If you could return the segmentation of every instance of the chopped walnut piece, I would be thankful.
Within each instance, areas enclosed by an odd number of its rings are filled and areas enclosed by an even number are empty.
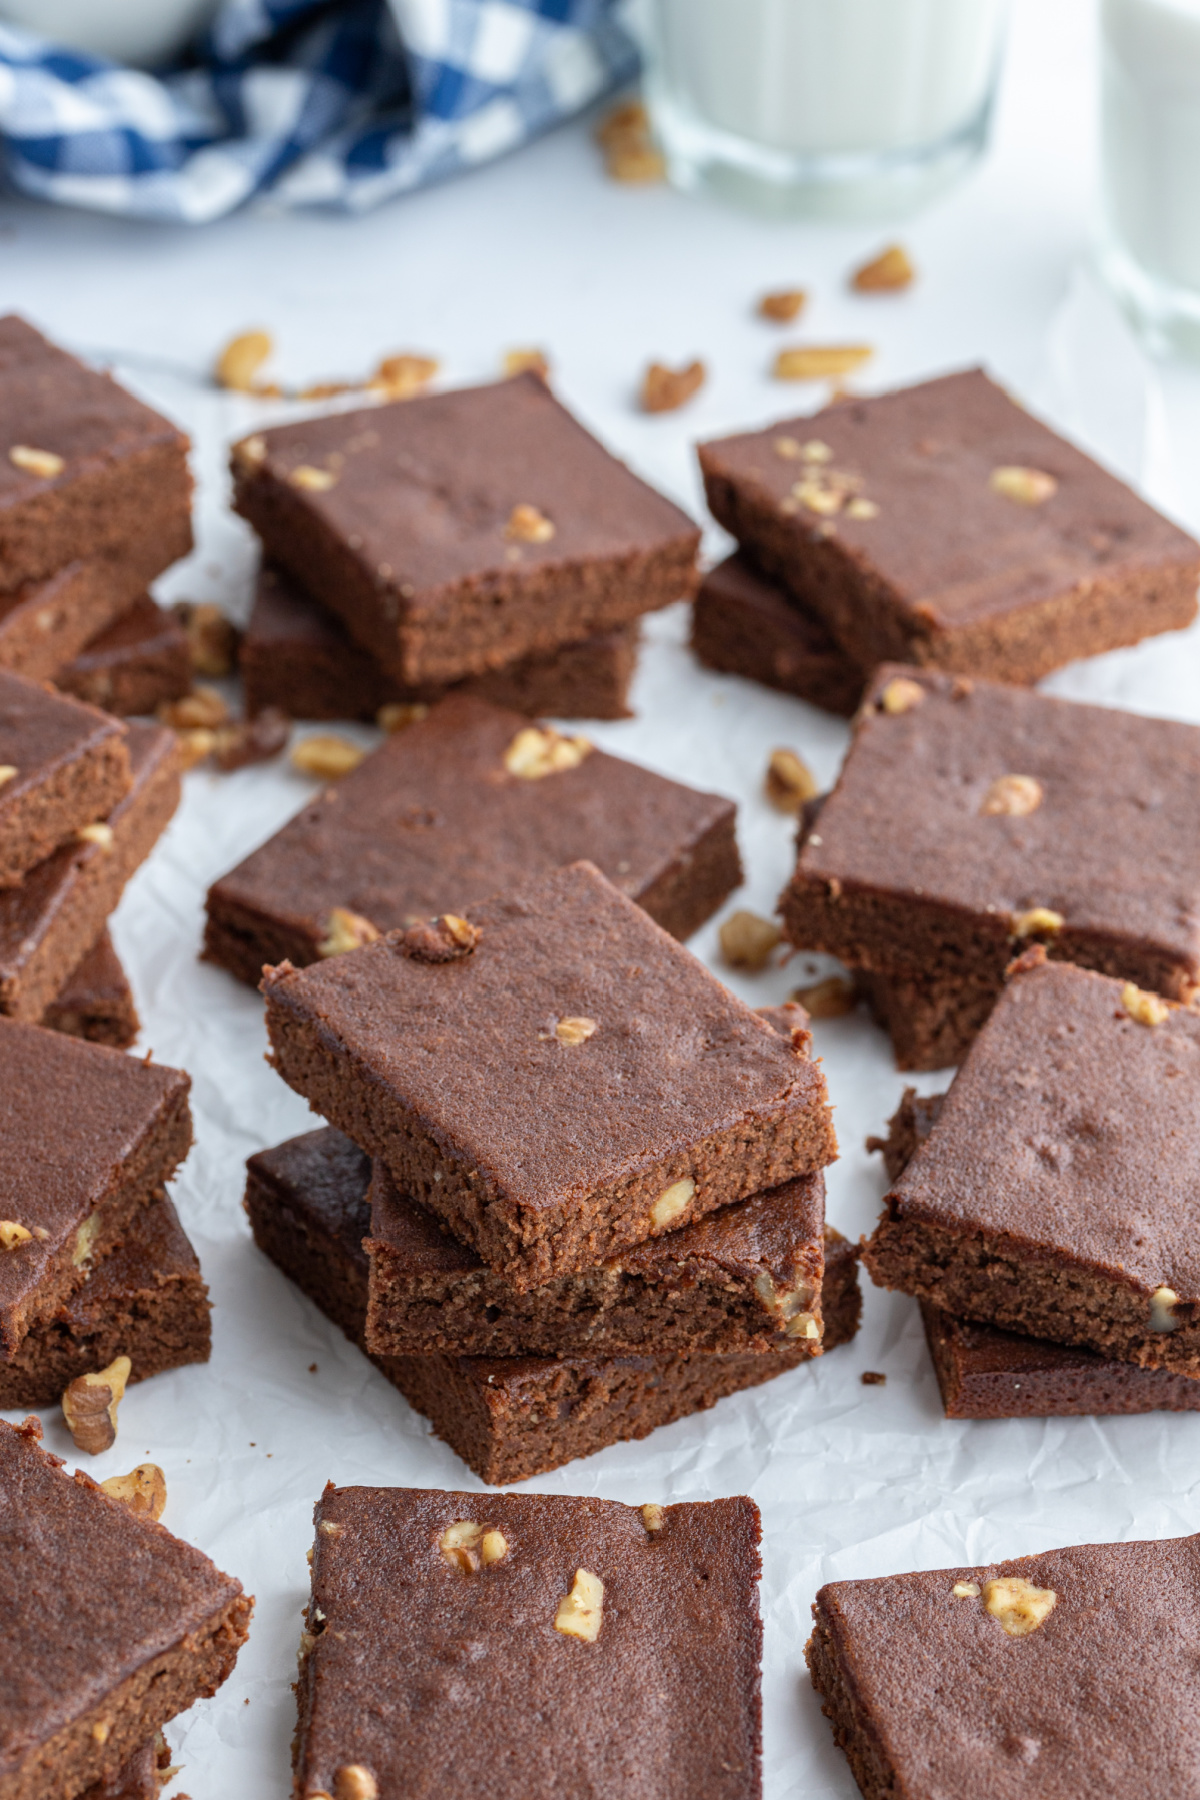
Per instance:
[[[696,1182],[688,1175],[673,1183],[661,1193],[651,1210],[651,1223],[657,1229],[665,1229],[680,1217],[690,1203],[696,1191]]]
[[[230,717],[228,706],[219,692],[208,686],[198,686],[189,694],[175,701],[161,703],[156,712],[160,722],[177,730],[214,729],[227,723]]]
[[[980,1588],[978,1584],[973,1582],[961,1582],[954,1585],[952,1591],[953,1597],[964,1598],[978,1598],[980,1594]]]
[[[381,934],[376,926],[368,919],[345,908],[334,907],[327,916],[325,934],[316,947],[318,956],[324,959],[351,951],[378,940]]]
[[[1001,466],[992,471],[989,482],[991,490],[1024,507],[1038,507],[1049,501],[1057,491],[1058,480],[1046,472],[1018,466]]]
[[[844,1016],[854,1011],[857,1003],[853,985],[842,976],[830,976],[812,985],[796,989],[790,998],[805,1008],[812,1019],[821,1020]]]
[[[270,334],[262,330],[255,330],[237,335],[227,343],[216,360],[214,374],[217,385],[227,390],[249,392],[255,389],[255,377],[273,352],[273,341]]]
[[[646,369],[641,388],[641,407],[645,412],[655,414],[679,409],[700,389],[706,377],[706,370],[703,361],[696,360],[676,371],[658,362],[652,362]]]
[[[661,181],[665,175],[665,162],[654,142],[647,111],[639,101],[621,103],[607,114],[596,130],[596,138],[604,154],[606,173],[615,180],[631,183],[651,183]]]
[[[791,490],[792,496],[810,511],[824,518],[835,515],[841,510],[846,496],[837,489],[825,483],[818,476],[797,482]]]
[[[503,373],[508,378],[526,372],[532,372],[544,380],[549,376],[550,366],[548,358],[544,352],[535,348],[513,349],[505,352],[503,359]]]
[[[1063,915],[1047,907],[1036,907],[1012,916],[1011,934],[1015,938],[1055,936],[1061,930],[1065,922]]]
[[[915,279],[916,271],[908,255],[901,245],[895,244],[888,247],[877,256],[858,268],[851,277],[851,285],[856,292],[865,293],[898,292],[908,288]]]
[[[819,787],[811,771],[798,754],[788,748],[778,748],[771,753],[765,779],[765,792],[772,805],[785,814],[798,815],[804,804],[818,794]]]
[[[812,381],[829,379],[851,372],[866,363],[874,354],[873,347],[862,345],[845,345],[841,346],[796,346],[779,351],[774,361],[772,373],[776,379],[794,381]]]
[[[781,933],[773,922],[743,908],[734,912],[720,926],[718,935],[723,958],[731,966],[745,969],[750,972],[759,972],[767,966],[773,951],[781,941]]]
[[[351,773],[365,760],[367,752],[344,737],[330,733],[318,733],[306,738],[292,750],[290,759],[296,770],[321,780],[338,780]]]
[[[322,400],[339,396],[345,393],[357,391],[361,384],[356,382],[338,381],[321,381],[307,385],[299,390],[296,397],[302,400]]]
[[[485,1532],[480,1544],[480,1557],[484,1566],[490,1566],[504,1558],[508,1551],[508,1544],[502,1532],[494,1528]]]
[[[586,1017],[564,1017],[559,1019],[555,1027],[555,1035],[558,1041],[568,1047],[577,1047],[591,1038],[598,1028],[596,1021]]]
[[[428,704],[418,702],[406,703],[395,702],[386,704],[380,708],[376,715],[376,726],[389,735],[394,735],[427,717],[430,709]]]
[[[845,508],[846,516],[850,519],[860,521],[867,521],[876,518],[879,514],[880,509],[877,503],[867,498],[859,496],[851,499]]]
[[[788,323],[797,318],[807,302],[807,292],[800,289],[770,291],[763,295],[758,304],[758,313],[762,317],[773,322]]]
[[[604,1585],[601,1579],[590,1571],[580,1568],[576,1572],[572,1588],[561,1600],[554,1621],[554,1628],[563,1634],[573,1636],[587,1642],[596,1642],[602,1628]]]
[[[54,452],[18,444],[10,447],[8,454],[10,462],[22,471],[47,480],[52,479],[61,474],[66,465],[64,458]]]
[[[1037,778],[1021,775],[1005,775],[992,782],[985,795],[980,808],[981,816],[1027,816],[1039,808],[1044,797],[1043,789]]]
[[[78,1377],[69,1384],[62,1397],[62,1410],[77,1449],[90,1454],[98,1454],[112,1446],[117,1437],[117,1410],[132,1368],[130,1357],[118,1356],[107,1368]]]
[[[430,964],[439,964],[460,960],[474,952],[483,932],[465,919],[453,914],[447,914],[431,921],[421,921],[400,932],[391,934],[388,941],[404,955],[415,961]]]
[[[0,764],[0,787],[5,785],[16,777],[19,771],[16,765],[4,765]]]
[[[0,1251],[12,1251],[24,1243],[32,1240],[34,1234],[30,1229],[15,1221],[0,1221]]]
[[[234,668],[240,632],[220,607],[212,603],[177,602],[171,609],[187,634],[191,667],[196,674],[213,679],[230,675]]]
[[[655,1533],[664,1529],[664,1509],[660,1504],[649,1503],[642,1506],[641,1510],[644,1526],[648,1533]]]
[[[379,1789],[375,1777],[363,1764],[341,1764],[334,1773],[333,1800],[378,1800]]]
[[[400,353],[381,360],[375,372],[366,385],[369,390],[389,400],[405,400],[421,393],[438,373],[440,365],[436,359],[412,353]]]
[[[1179,1300],[1178,1292],[1163,1284],[1151,1294],[1150,1305],[1149,1327],[1153,1332],[1168,1333],[1177,1329],[1183,1321],[1173,1312]]]
[[[439,1549],[447,1562],[467,1573],[473,1572],[479,1565],[478,1547],[483,1536],[483,1527],[474,1521],[456,1521],[446,1528],[439,1539]]]
[[[1147,1027],[1156,1026],[1166,1021],[1170,1014],[1171,1008],[1167,1001],[1156,994],[1143,990],[1131,982],[1124,982],[1121,998],[1124,1011],[1135,1021]]]
[[[503,761],[506,772],[521,779],[534,780],[578,767],[594,747],[583,736],[565,737],[551,727],[530,726],[519,731],[506,750]]]
[[[222,772],[231,772],[275,757],[286,747],[290,734],[290,722],[286,714],[276,707],[266,707],[253,718],[218,729],[214,734],[213,758]]]
[[[299,464],[291,470],[287,478],[291,485],[300,489],[313,492],[322,492],[333,489],[339,476],[333,471],[307,464]]]
[[[887,682],[879,697],[879,706],[883,712],[893,715],[905,713],[922,704],[925,698],[925,689],[921,684],[907,677],[897,676]]]
[[[549,543],[556,534],[556,528],[551,520],[534,505],[527,503],[519,503],[513,507],[503,534],[510,541],[537,544]]]
[[[198,728],[177,732],[177,747],[182,768],[186,771],[204,761],[213,751],[216,741],[216,735],[213,730],[205,728]]]
[[[160,1518],[165,1507],[167,1496],[165,1477],[161,1468],[148,1462],[137,1466],[127,1475],[108,1478],[100,1483],[101,1488],[113,1498],[124,1503],[133,1513],[156,1520]]]
[[[885,1373],[877,1371],[863,1371],[860,1378],[862,1385],[873,1386],[879,1386],[886,1385],[887,1377]]]
[[[262,465],[266,458],[267,450],[265,438],[258,434],[253,434],[235,443],[232,448],[232,457],[236,464],[245,469],[253,469]]]
[[[1040,1627],[1048,1617],[1056,1604],[1057,1596],[1054,1590],[1038,1588],[1024,1577],[992,1578],[983,1584],[982,1595],[985,1609],[996,1619],[1006,1634],[1015,1637],[1027,1635]]]
[[[81,827],[75,832],[76,840],[85,844],[92,844],[106,852],[111,851],[115,840],[114,828],[105,821],[97,821]]]

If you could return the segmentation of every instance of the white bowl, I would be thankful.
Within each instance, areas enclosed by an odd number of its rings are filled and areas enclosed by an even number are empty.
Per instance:
[[[150,68],[179,54],[215,13],[219,0],[0,0],[0,20],[25,28],[61,46],[107,57],[118,63]]]

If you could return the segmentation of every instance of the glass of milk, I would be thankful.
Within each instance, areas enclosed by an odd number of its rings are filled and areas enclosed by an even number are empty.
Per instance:
[[[648,101],[673,181],[684,187],[704,189],[771,210],[837,218],[906,211],[948,184],[979,155],[986,141],[1005,31],[1007,0],[635,0],[634,17],[646,49]]]
[[[1179,351],[1200,359],[1200,0],[1102,0],[1101,177],[1101,265],[1111,287],[1154,348]]]

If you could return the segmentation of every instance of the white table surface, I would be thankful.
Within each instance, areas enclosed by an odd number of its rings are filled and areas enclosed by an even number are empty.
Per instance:
[[[1186,370],[1152,370],[1085,273],[1093,174],[1094,45],[1088,0],[1019,0],[994,154],[964,186],[901,231],[922,272],[905,298],[865,299],[845,292],[845,272],[894,232],[762,223],[662,189],[630,190],[606,182],[584,125],[573,126],[481,173],[358,220],[254,212],[199,231],[153,228],[0,202],[0,308],[18,308],[67,345],[100,358],[193,432],[202,487],[197,554],[160,584],[163,597],[215,598],[244,615],[254,554],[248,532],[224,510],[224,443],[280,411],[216,392],[204,380],[215,351],[233,332],[262,324],[277,336],[281,377],[297,383],[363,371],[385,352],[418,348],[440,356],[449,383],[491,377],[508,346],[543,345],[564,399],[633,466],[701,516],[692,441],[817,404],[817,392],[781,388],[765,372],[780,335],[752,315],[764,289],[800,283],[814,294],[801,334],[812,341],[869,340],[879,347],[868,385],[883,387],[979,361],[1196,527],[1200,381]],[[183,808],[124,898],[113,927],[156,1058],[191,1071],[198,1141],[175,1191],[216,1300],[214,1360],[129,1390],[115,1449],[86,1466],[100,1478],[152,1457],[168,1474],[167,1523],[238,1575],[258,1599],[252,1635],[227,1686],[169,1729],[192,1800],[288,1794],[293,1679],[313,1504],[325,1480],[474,1489],[480,1485],[374,1371],[253,1248],[240,1207],[245,1155],[311,1126],[306,1106],[266,1068],[259,998],[197,959],[205,887],[300,807],[311,785],[283,765],[233,775],[191,774]],[[1082,1540],[1182,1534],[1199,1524],[1200,1418],[953,1423],[944,1420],[913,1302],[867,1289],[864,1328],[853,1346],[634,1445],[621,1445],[529,1484],[541,1491],[665,1501],[750,1491],[764,1515],[766,1794],[849,1797],[855,1787],[808,1684],[801,1659],[812,1597],[822,1580],[1004,1557]],[[734,902],[768,914],[791,865],[791,828],[760,796],[768,750],[790,743],[828,780],[844,752],[846,727],[795,701],[695,666],[680,608],[650,621],[631,721],[588,728],[596,741],[664,772],[738,797],[747,883]],[[882,1036],[862,1015],[818,1026],[844,1154],[829,1178],[830,1219],[852,1235],[873,1225],[884,1180],[861,1144],[891,1113],[903,1088]],[[1049,683],[1057,692],[1200,721],[1200,639],[1194,631],[1072,668]],[[645,362],[706,360],[711,380],[687,412],[647,419],[632,401]],[[692,947],[754,1005],[781,1000],[803,975],[802,963],[743,979],[720,967],[714,922]],[[49,1447],[73,1456],[61,1420],[45,1414]],[[864,1369],[886,1371],[886,1387],[862,1387]]]

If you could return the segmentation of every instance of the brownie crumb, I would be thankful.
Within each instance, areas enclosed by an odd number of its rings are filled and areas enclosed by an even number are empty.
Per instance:
[[[874,1371],[863,1371],[861,1377],[862,1384],[866,1386],[881,1386],[886,1385],[887,1377],[885,1373]]]

